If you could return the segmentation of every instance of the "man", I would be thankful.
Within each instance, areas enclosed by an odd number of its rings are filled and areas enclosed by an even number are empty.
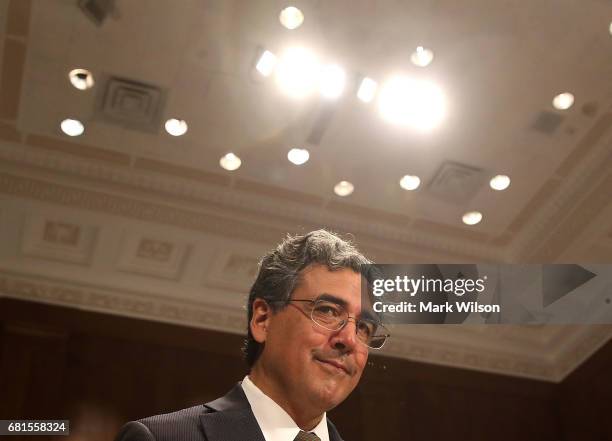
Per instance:
[[[326,412],[341,403],[357,385],[368,358],[368,347],[380,348],[388,336],[386,330],[373,315],[361,313],[361,281],[362,265],[371,263],[349,243],[322,229],[301,236],[289,237],[263,258],[257,278],[251,289],[248,302],[248,324],[246,344],[244,350],[250,373],[225,396],[209,403],[168,414],[155,416],[125,424],[115,441],[243,441],[247,440],[268,441],[342,441],[335,427],[326,417]]]

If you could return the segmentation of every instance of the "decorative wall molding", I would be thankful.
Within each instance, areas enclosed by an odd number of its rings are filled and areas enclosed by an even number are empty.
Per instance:
[[[103,163],[65,156],[58,158],[57,154],[38,150],[27,146],[3,143],[0,149],[0,160],[36,168],[53,173],[55,182],[62,174],[67,177],[74,176],[88,180],[94,180],[98,189],[101,182],[109,184],[109,193],[134,194],[134,190],[147,191],[147,199],[164,197],[165,201],[171,200],[176,204],[187,206],[196,203],[199,209],[209,209],[218,212],[222,209],[231,211],[233,217],[240,216],[267,223],[272,219],[303,225],[324,225],[343,231],[350,231],[356,235],[364,234],[389,243],[391,249],[415,247],[429,249],[438,254],[462,256],[476,260],[504,261],[503,254],[498,247],[490,245],[447,237],[442,237],[421,231],[412,231],[407,225],[403,228],[380,221],[327,211],[323,206],[314,206],[285,199],[281,201],[268,195],[256,195],[227,187],[177,178],[115,165],[108,165]],[[41,198],[37,196],[21,192],[21,196]]]
[[[146,275],[153,277],[175,280],[179,279],[190,251],[190,245],[182,241],[178,242],[172,239],[150,234],[131,231],[125,231],[122,238],[122,246],[117,261],[117,270]]]
[[[554,366],[544,359],[520,357],[504,354],[497,354],[481,349],[454,346],[449,344],[441,344],[431,341],[421,342],[410,339],[399,339],[389,341],[382,352],[387,355],[418,361],[477,370],[493,373],[504,374],[554,382],[559,381],[555,374]]]
[[[26,218],[24,225],[23,239],[21,248],[21,252],[26,256],[86,265],[90,264],[93,255],[97,234],[97,228],[87,225],[82,225],[80,222],[35,214],[30,213]]]
[[[37,280],[33,277],[16,276],[0,272],[0,291],[5,297],[51,304],[130,317],[164,322],[234,333],[243,333],[246,325],[246,317],[243,312],[202,302],[198,302],[176,299],[169,295],[165,298],[153,298],[145,293],[139,295],[122,291],[105,290],[93,287],[80,287],[56,281],[47,281]]]

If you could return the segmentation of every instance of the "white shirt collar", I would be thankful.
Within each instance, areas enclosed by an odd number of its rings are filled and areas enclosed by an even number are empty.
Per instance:
[[[241,385],[254,415],[266,441],[293,441],[300,429],[287,412],[273,400],[262,392],[250,379],[247,374],[243,380]],[[322,418],[318,425],[310,431],[315,433],[322,441],[329,441],[329,436],[327,424],[326,413],[324,413]]]

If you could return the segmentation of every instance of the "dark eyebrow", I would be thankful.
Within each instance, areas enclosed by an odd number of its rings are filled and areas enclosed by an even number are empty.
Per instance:
[[[335,296],[333,294],[323,293],[316,298],[316,300],[323,300],[335,303],[341,306],[346,307],[348,304],[345,300]]]

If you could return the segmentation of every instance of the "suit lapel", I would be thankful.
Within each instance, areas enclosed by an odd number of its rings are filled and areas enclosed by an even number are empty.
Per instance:
[[[266,441],[252,412],[249,404],[239,383],[226,395],[212,402],[205,404],[205,406],[210,412],[200,415],[200,420],[208,441]]]
[[[332,422],[328,419],[327,422],[328,428],[328,432],[330,441],[343,441],[343,440],[340,436],[336,428]]]
[[[238,384],[224,396],[218,399],[204,405],[209,412],[200,415],[200,420],[208,441],[265,441],[263,434],[252,411],[240,384]],[[328,430],[330,441],[343,441],[333,423],[328,418]]]
[[[247,410],[230,410],[208,413],[210,414],[203,414],[200,418],[208,441],[265,441],[263,435],[259,426],[251,411]]]

